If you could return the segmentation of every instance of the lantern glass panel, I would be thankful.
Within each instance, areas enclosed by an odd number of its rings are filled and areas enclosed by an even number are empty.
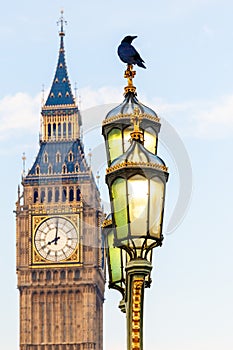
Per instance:
[[[147,231],[148,211],[148,180],[144,177],[140,175],[135,175],[128,179],[128,193],[129,209],[129,213],[130,219],[129,217],[131,236],[139,236],[146,235]]]
[[[131,141],[131,137],[130,134],[133,130],[133,126],[130,126],[126,128],[123,131],[123,138],[124,150],[122,151],[126,152],[130,146],[131,144],[130,139]]]
[[[113,207],[113,211],[115,220],[116,230],[117,239],[121,240],[127,238],[128,232],[128,227],[127,222],[128,224],[127,215],[127,199],[126,184],[126,180],[122,178],[117,178],[113,183],[111,187],[112,191]]]
[[[114,247],[114,233],[112,229],[107,236],[108,248],[109,260],[109,264],[108,269],[109,267],[109,273],[110,281],[111,283],[115,283],[121,281],[122,277],[121,257],[121,252],[120,248]]]
[[[118,157],[123,153],[122,146],[122,139],[121,130],[117,128],[115,128],[111,130],[108,135],[108,146],[109,150],[110,162],[111,162]]]
[[[161,228],[163,209],[164,188],[164,184],[160,178],[156,177],[155,177],[150,180],[150,199],[149,220],[149,227],[150,235],[156,238],[160,238],[161,232]]]
[[[156,154],[157,137],[156,133],[153,128],[149,127],[144,130],[144,147],[149,151],[154,154]]]

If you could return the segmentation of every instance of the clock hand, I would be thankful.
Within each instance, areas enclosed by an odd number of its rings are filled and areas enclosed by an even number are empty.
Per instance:
[[[61,237],[56,237],[54,240],[54,244],[57,244],[57,242],[60,238]]]
[[[55,236],[54,243],[57,244],[58,236],[58,218],[57,220],[56,231]]]
[[[59,237],[55,237],[54,239],[47,243],[49,244],[47,245],[51,245],[52,243],[57,244],[57,241],[61,238]]]

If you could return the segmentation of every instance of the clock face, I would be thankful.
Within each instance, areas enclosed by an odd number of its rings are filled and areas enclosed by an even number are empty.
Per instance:
[[[68,259],[72,255],[76,249],[78,242],[78,237],[76,229],[72,223],[68,220],[64,218],[60,217],[52,217],[42,222],[36,231],[34,239],[34,243],[37,250],[41,257],[53,262],[57,262]]]

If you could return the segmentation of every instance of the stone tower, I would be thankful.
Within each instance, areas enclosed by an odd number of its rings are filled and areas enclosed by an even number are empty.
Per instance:
[[[17,268],[18,286],[20,298],[20,350],[79,350],[90,349],[103,350],[103,322],[104,274],[102,266],[102,251],[100,225],[102,216],[99,192],[94,180],[91,170],[86,161],[81,136],[81,115],[72,92],[69,79],[65,60],[64,39],[64,20],[62,12],[60,20],[60,44],[58,60],[54,78],[50,92],[41,112],[42,116],[42,123],[40,139],[40,147],[35,161],[28,173],[22,179],[22,190],[18,189],[18,199],[16,205],[16,222]]]

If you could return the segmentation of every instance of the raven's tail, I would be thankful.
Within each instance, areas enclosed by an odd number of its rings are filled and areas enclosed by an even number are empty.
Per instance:
[[[142,62],[138,60],[137,62],[136,62],[138,66],[146,69],[146,67]]]

